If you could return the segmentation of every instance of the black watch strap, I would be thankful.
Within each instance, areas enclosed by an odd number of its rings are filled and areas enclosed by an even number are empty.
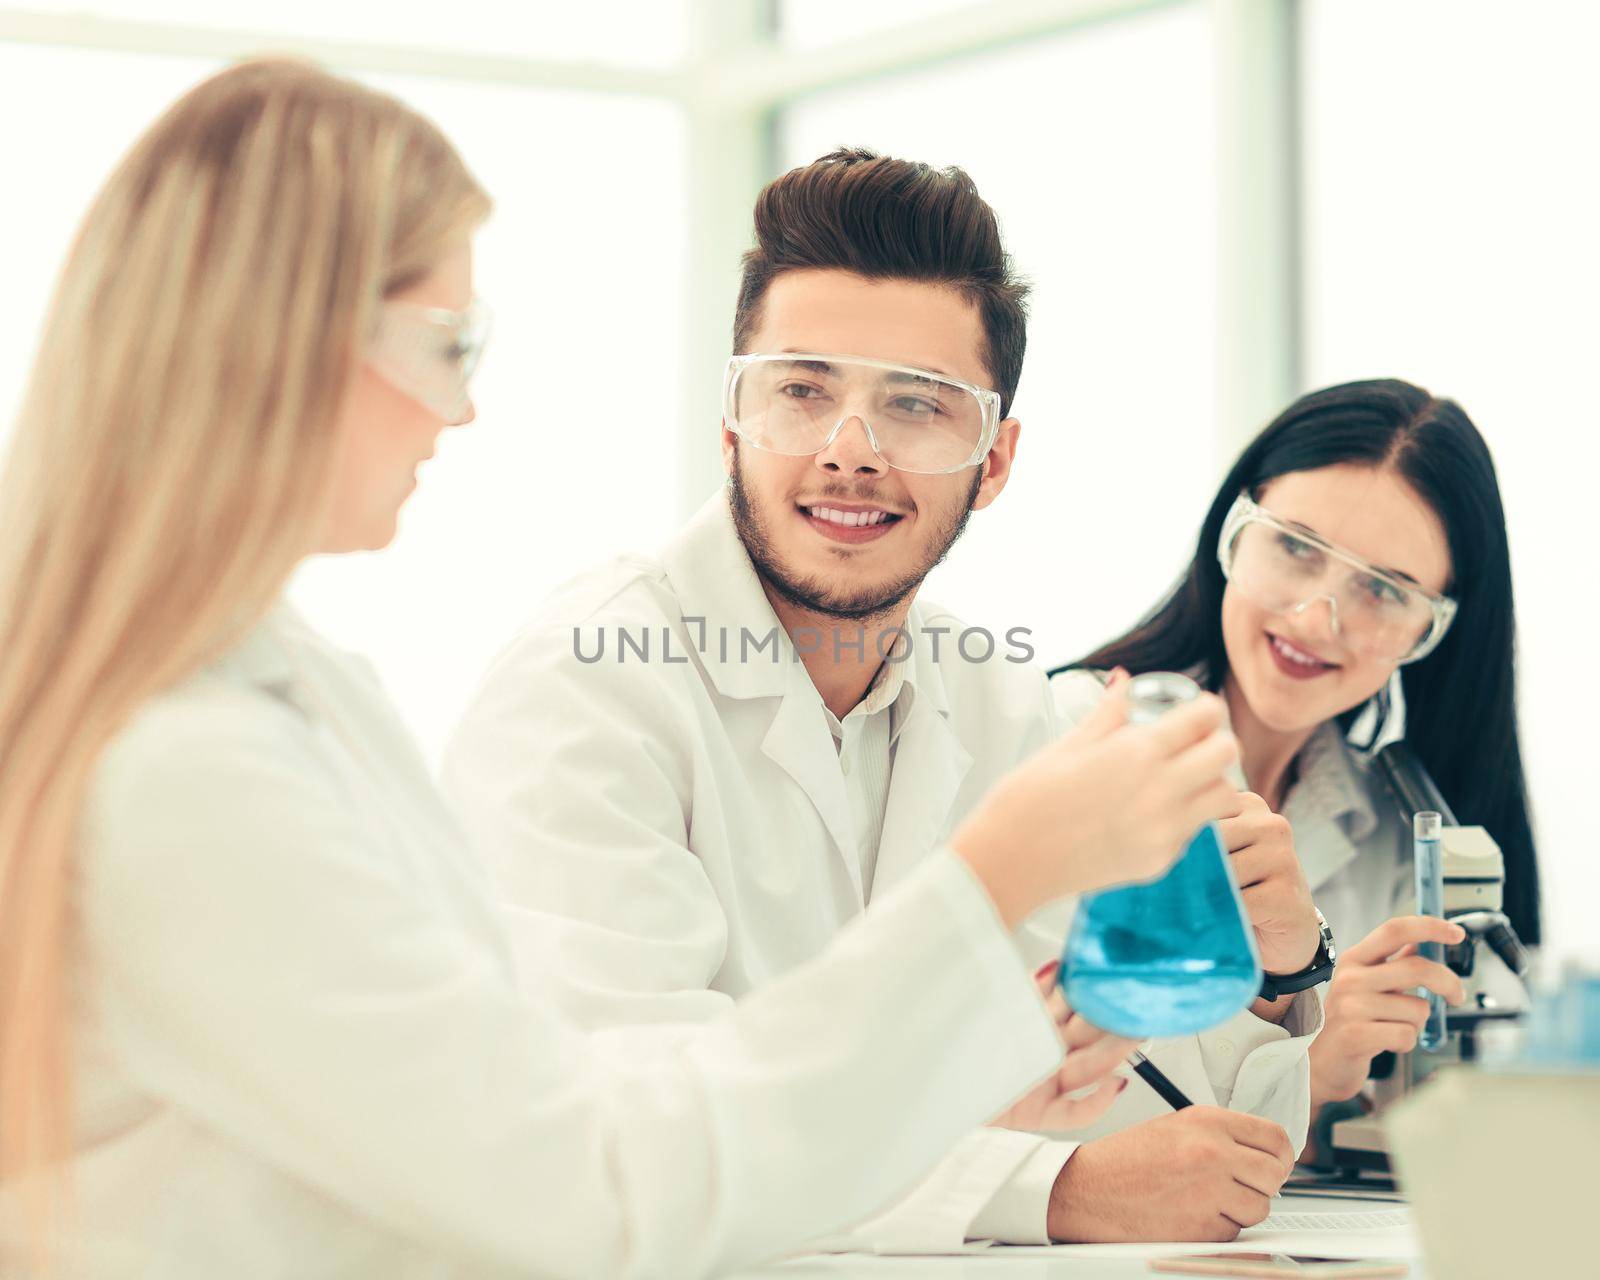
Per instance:
[[[1285,995],[1301,992],[1331,979],[1337,954],[1332,932],[1319,909],[1317,914],[1321,943],[1308,968],[1293,974],[1281,975],[1264,974],[1260,994],[1262,999],[1273,1000]]]

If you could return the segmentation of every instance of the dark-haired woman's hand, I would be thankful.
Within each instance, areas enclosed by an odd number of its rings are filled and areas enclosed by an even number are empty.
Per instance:
[[[1309,886],[1294,847],[1292,830],[1288,820],[1273,811],[1262,797],[1250,792],[1239,792],[1231,815],[1220,820],[1218,825],[1255,934],[1263,968],[1268,974],[1297,974],[1310,964],[1320,947],[1320,928]]]
[[[1457,1005],[1466,998],[1461,979],[1445,965],[1416,955],[1419,942],[1458,943],[1466,936],[1460,926],[1428,915],[1392,918],[1340,955],[1326,999],[1324,1028],[1312,1042],[1309,1050],[1313,1107],[1353,1097],[1366,1081],[1372,1059],[1382,1052],[1405,1053],[1413,1049],[1429,1012],[1428,1002],[1411,992],[1422,987]]]
[[[1226,813],[1234,801],[1227,773],[1238,761],[1237,742],[1223,726],[1224,708],[1220,699],[1209,693],[1149,724],[1127,724],[1126,699],[1118,690],[1105,697],[1083,721],[996,782],[950,837],[950,847],[978,876],[1007,925],[1013,927],[1047,903],[1071,894],[1158,876],[1167,870],[1195,828]]]

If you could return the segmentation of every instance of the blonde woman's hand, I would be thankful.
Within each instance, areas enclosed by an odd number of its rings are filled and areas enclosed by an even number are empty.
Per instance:
[[[1028,1131],[1058,1131],[1084,1127],[1101,1119],[1127,1086],[1128,1078],[1114,1074],[1140,1042],[1117,1037],[1091,1025],[1067,1005],[1056,983],[1058,964],[1051,961],[1035,975],[1047,1008],[1053,1017],[1066,1054],[1062,1066],[990,1123],[996,1126]]]
[[[1042,749],[996,783],[950,839],[951,847],[969,863],[1009,925],[1014,925],[1046,903],[1067,895],[1163,874],[1199,825],[1229,813],[1236,794],[1226,775],[1237,759],[1237,743],[1223,726],[1223,703],[1210,693],[1147,724],[1127,724],[1125,688],[1119,685],[1071,732]]]

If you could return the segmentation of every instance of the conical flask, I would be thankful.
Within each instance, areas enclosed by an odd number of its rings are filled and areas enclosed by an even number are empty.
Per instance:
[[[1206,824],[1192,837],[1174,865],[1160,879],[1085,895],[1080,901],[1063,953],[1058,976],[1068,1004],[1091,1023],[1117,1035],[1140,1039],[1186,1035],[1217,1026],[1250,1005],[1260,992],[1262,973],[1252,931],[1215,822]],[[1176,673],[1149,673],[1132,679],[1127,692],[1130,722],[1147,723],[1200,695],[1195,681]]]

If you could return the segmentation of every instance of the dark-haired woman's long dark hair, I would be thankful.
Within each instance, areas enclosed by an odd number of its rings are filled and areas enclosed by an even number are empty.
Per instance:
[[[1219,690],[1228,670],[1220,617],[1225,583],[1217,557],[1217,542],[1228,510],[1241,490],[1258,497],[1267,482],[1286,474],[1345,464],[1393,467],[1428,503],[1445,527],[1453,568],[1452,594],[1460,607],[1451,629],[1437,649],[1423,660],[1400,668],[1406,711],[1406,738],[1462,823],[1482,826],[1498,841],[1506,861],[1505,910],[1523,941],[1533,946],[1540,940],[1539,885],[1517,726],[1513,597],[1506,527],[1496,475],[1487,445],[1461,407],[1401,380],[1374,380],[1339,385],[1306,395],[1287,408],[1245,449],[1223,482],[1200,530],[1193,561],[1170,595],[1131,631],[1068,667],[1125,668],[1131,672],[1199,669],[1208,688]],[[1358,712],[1342,717],[1347,729]]]

